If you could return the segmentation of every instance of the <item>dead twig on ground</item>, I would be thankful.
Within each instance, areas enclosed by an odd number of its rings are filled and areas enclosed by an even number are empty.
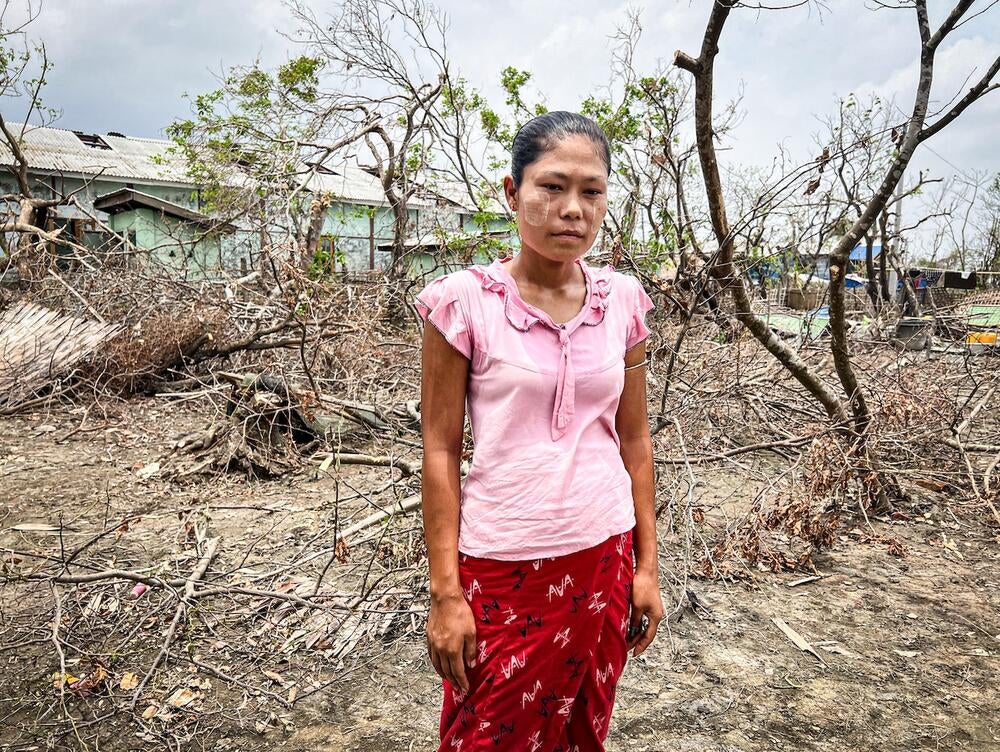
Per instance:
[[[195,590],[196,584],[205,574],[214,557],[221,542],[221,538],[213,538],[206,541],[205,550],[191,574],[186,580],[171,622],[164,637],[163,644],[146,673],[136,688],[129,707],[134,708],[141,697],[146,686],[158,667],[168,654],[179,624],[186,613],[189,606],[189,601]]]

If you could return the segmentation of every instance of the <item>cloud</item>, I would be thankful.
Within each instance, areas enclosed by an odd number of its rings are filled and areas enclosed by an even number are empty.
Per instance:
[[[734,12],[726,26],[716,63],[716,99],[719,104],[738,95],[742,86],[744,119],[726,143],[731,149],[720,158],[732,164],[767,164],[775,155],[779,141],[801,160],[810,158],[813,147],[812,135],[818,128],[817,119],[836,111],[837,100],[852,92],[863,94],[876,93],[908,108],[912,105],[919,40],[913,11],[857,11],[857,5],[840,3],[821,15],[807,7],[781,12]],[[940,108],[962,88],[965,78],[977,64],[980,72],[1000,53],[999,33],[1000,8],[960,29],[940,53],[933,95]],[[988,148],[985,133],[1000,107],[1000,96],[994,94],[972,108],[941,135],[941,148],[948,149],[948,159],[961,166],[977,164],[1000,170],[1000,150]],[[685,52],[698,54],[707,13],[699,3],[662,14],[683,36]]]
[[[252,62],[258,54],[271,63],[284,58],[289,43],[276,32],[275,2],[256,0],[241,5],[231,2],[194,3],[183,0],[163,0],[141,4],[124,0],[108,0],[83,6],[73,0],[46,0],[40,17],[30,28],[30,34],[43,40],[55,65],[45,95],[47,103],[63,110],[62,127],[101,132],[116,130],[136,135],[159,136],[166,125],[189,111],[183,93],[200,93],[217,87],[216,74],[225,66]]]
[[[531,92],[543,96],[549,108],[575,108],[590,91],[607,82],[610,62],[609,38],[626,18],[626,4],[562,0],[541,3],[524,0],[494,4],[471,3],[469,7],[455,3],[446,4],[452,24],[450,46],[455,62],[469,81],[482,90],[491,102],[502,104],[504,96],[499,84],[500,70],[509,65],[532,72]]]
[[[970,38],[958,39],[941,47],[936,56],[932,86],[930,108],[932,114],[948,107],[953,99],[964,94],[970,85],[984,74],[986,69],[1000,53],[1000,43],[978,36]],[[909,108],[918,82],[918,58],[914,58],[895,70],[882,81],[865,83],[859,87],[859,92],[876,94],[886,99],[898,99]]]
[[[48,102],[65,110],[62,126],[95,131],[117,130],[138,135],[159,136],[166,125],[189,111],[183,92],[194,94],[214,89],[219,69],[260,59],[272,66],[298,50],[279,32],[293,30],[287,9],[277,0],[216,0],[196,3],[189,0],[104,0],[85,4],[75,0],[47,0],[32,33],[43,38],[56,65],[47,94]],[[809,158],[817,117],[835,111],[837,99],[852,91],[876,90],[910,104],[918,40],[912,11],[859,11],[860,0],[829,4],[832,11],[818,14],[813,6],[778,12],[734,12],[726,28],[716,66],[716,95],[719,105],[742,93],[745,116],[721,156],[728,163],[768,164],[781,143],[803,158]],[[610,37],[625,20],[629,5],[623,0],[440,0],[450,20],[449,53],[454,67],[498,106],[504,102],[498,75],[509,64],[533,72],[529,95],[542,94],[550,107],[575,108],[583,98],[606,84],[610,74]],[[651,70],[659,63],[670,66],[675,49],[698,53],[708,14],[708,0],[646,0],[641,17],[645,31],[635,59],[642,70]],[[934,95],[941,105],[961,88],[966,74],[995,56],[1000,36],[1000,7],[960,29],[942,52]],[[989,123],[996,121],[1000,95],[992,94],[934,140],[933,148],[961,167],[990,166],[1000,170],[1000,150],[995,149]],[[336,0],[311,0],[318,15],[336,11]]]
[[[914,169],[930,168],[937,174],[949,173],[955,170],[949,163],[955,164],[962,170],[981,169],[1000,170],[1000,154],[993,144],[1000,115],[1000,98],[995,91],[969,107],[957,120],[936,136],[918,150],[914,162]],[[939,49],[936,58],[928,121],[933,122],[967,91],[970,86],[982,76],[988,67],[1000,54],[1000,42],[979,36],[956,39]],[[902,112],[910,113],[918,79],[918,61],[914,59],[894,70],[883,81],[869,82],[858,88],[863,93],[870,93],[895,102]]]

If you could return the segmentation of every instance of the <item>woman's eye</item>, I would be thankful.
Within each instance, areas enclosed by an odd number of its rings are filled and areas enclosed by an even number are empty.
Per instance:
[[[561,186],[557,184],[553,184],[549,183],[550,184],[544,184],[543,187],[550,190],[560,190]]]

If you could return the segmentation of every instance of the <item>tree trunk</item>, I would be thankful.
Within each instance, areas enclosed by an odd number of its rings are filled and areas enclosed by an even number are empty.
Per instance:
[[[879,267],[878,272],[879,278],[878,282],[879,286],[881,300],[885,302],[891,302],[892,298],[889,290],[888,283],[887,258],[889,251],[889,246],[887,242],[883,242],[879,260]]]
[[[877,284],[873,253],[874,242],[874,238],[870,235],[866,237],[866,255],[865,259],[867,280],[866,289],[875,311],[878,312],[880,308],[880,301]]]
[[[390,200],[394,217],[393,230],[392,256],[390,267],[390,278],[400,280],[405,276],[404,259],[406,251],[406,242],[409,226],[407,204],[405,200],[393,195]]]
[[[310,210],[310,219],[300,263],[300,269],[307,270],[315,259],[326,217],[326,213],[331,203],[331,195],[325,193],[313,200]]]
[[[713,140],[713,73],[714,59],[718,52],[718,41],[729,13],[736,4],[736,0],[717,0],[713,6],[698,60],[694,59],[679,50],[675,56],[675,65],[692,73],[695,80],[695,125],[698,150],[714,233],[720,247],[710,273],[720,282],[722,289],[731,291],[735,304],[737,320],[821,403],[832,420],[838,424],[847,417],[842,403],[823,381],[816,376],[794,350],[772,332],[769,326],[752,311],[751,302],[743,282],[734,276],[733,261],[733,238],[729,227],[721,181]]]
[[[904,314],[915,316],[921,315],[921,309],[917,300],[913,284],[909,277],[906,270],[897,256],[894,251],[889,251],[891,262],[901,280],[902,290],[904,301],[902,306]]]
[[[17,251],[15,257],[15,266],[21,279],[28,280],[38,279],[45,275],[47,242],[38,234],[28,231],[20,233],[17,242]],[[39,227],[39,221],[44,221],[44,209],[37,209],[34,199],[27,197],[21,197],[19,204],[19,210],[17,224],[26,227]]]

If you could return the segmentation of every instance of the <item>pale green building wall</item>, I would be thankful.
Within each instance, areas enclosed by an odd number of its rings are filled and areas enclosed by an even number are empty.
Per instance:
[[[493,215],[487,219],[486,224],[487,231],[492,232],[509,232],[512,237],[516,237],[516,229],[509,219],[501,215]],[[462,227],[465,232],[472,233],[482,232],[482,224],[478,221],[478,217],[474,214],[463,213],[461,216]]]
[[[490,216],[484,224],[480,218],[473,214],[462,213],[459,218],[463,233],[471,237],[481,234],[485,228],[487,232],[500,234],[489,237],[472,249],[463,252],[458,251],[451,255],[441,250],[422,249],[411,254],[408,266],[411,277],[427,280],[461,269],[473,264],[490,264],[498,256],[515,252],[520,245],[515,226],[505,217],[500,215]]]
[[[221,253],[219,235],[206,235],[203,229],[196,225],[166,216],[152,209],[139,208],[112,215],[108,225],[116,232],[130,237],[137,246],[148,250],[152,260],[180,276],[193,279],[216,277],[221,269]]]
[[[185,268],[184,259],[189,258],[192,276],[203,276],[221,265],[235,272],[254,270],[260,251],[260,237],[257,232],[244,229],[195,243],[197,226],[182,229],[178,220],[161,216],[152,209],[139,209],[109,217],[106,224],[117,232],[134,231],[136,245],[153,251],[153,256],[167,267],[179,273]],[[386,268],[391,254],[377,249],[393,240],[393,213],[389,207],[373,207],[341,201],[330,205],[321,233],[334,240],[334,246],[345,256],[348,270],[369,270],[372,234],[376,248],[374,255],[375,267]],[[57,192],[68,194],[78,190],[77,199],[87,211],[93,211],[93,201],[98,197],[128,187],[195,211],[203,211],[198,191],[191,186],[147,183],[119,178],[100,177],[86,182],[83,178],[34,174],[30,178],[36,195],[48,197],[54,187]],[[420,207],[408,210],[411,235],[418,235],[426,224],[461,228],[466,234],[476,234],[482,230],[473,213]],[[435,268],[435,257],[420,251],[410,255],[408,266],[418,273]],[[104,241],[100,232],[84,232],[84,244],[95,249]],[[11,175],[0,175],[0,189],[5,193],[17,193],[16,186]],[[488,222],[489,231],[507,231],[511,227],[505,218],[497,217]],[[511,234],[511,246],[517,247],[516,234]],[[479,255],[478,260],[489,261],[485,256]]]
[[[389,253],[378,250],[377,246],[393,241],[393,232],[394,216],[390,207],[373,207],[347,202],[334,202],[328,209],[322,232],[323,235],[333,237],[336,247],[344,256],[348,270],[355,271],[370,269],[372,237],[376,247],[374,255],[375,268],[385,268],[391,259]],[[419,220],[419,209],[408,209],[408,223],[415,227]],[[338,270],[343,267],[338,262]]]
[[[92,209],[94,200],[98,197],[130,186],[136,190],[165,200],[195,211],[199,211],[198,191],[191,186],[152,184],[120,178],[100,177],[87,181],[77,177],[67,176],[32,174],[29,179],[36,195],[48,198],[52,193],[53,180],[57,192],[67,195],[77,190],[76,197],[80,204],[88,209]],[[13,188],[13,182],[8,176],[4,176],[3,183]]]
[[[440,252],[432,252],[421,250],[411,254],[408,269],[411,277],[428,281],[439,276],[462,269],[474,264],[490,264],[496,256],[495,252],[479,250],[474,251],[469,259],[461,258],[444,258]]]

